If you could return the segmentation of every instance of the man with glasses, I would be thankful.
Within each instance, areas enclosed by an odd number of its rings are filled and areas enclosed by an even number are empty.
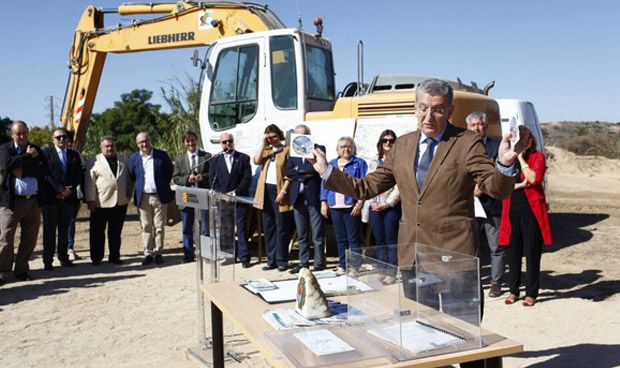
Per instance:
[[[84,199],[84,173],[86,170],[86,162],[82,154],[76,151],[80,157],[81,165],[81,175],[82,179],[76,190],[76,194],[78,201],[75,202],[69,222],[69,227],[67,241],[67,251],[70,261],[80,260],[81,258],[75,250],[75,238],[76,222],[81,206],[82,202]],[[69,132],[68,139],[67,148],[72,149],[73,147],[73,132]]]
[[[403,284],[405,295],[415,300],[415,278],[411,276],[415,258],[415,244],[423,244],[442,248],[446,250],[475,256],[479,254],[477,228],[474,216],[473,190],[477,183],[482,191],[495,198],[506,198],[512,193],[515,180],[514,160],[524,148],[522,141],[511,147],[509,134],[503,138],[496,161],[486,155],[481,137],[473,132],[456,127],[448,122],[454,108],[452,87],[445,81],[430,79],[419,84],[416,89],[416,114],[418,122],[418,130],[400,137],[387,155],[383,165],[364,178],[359,179],[346,176],[338,170],[331,170],[322,152],[315,150],[316,161],[315,167],[325,181],[325,187],[361,199],[371,198],[397,185],[401,191],[402,217],[398,240],[399,244],[398,255],[399,265],[403,271]],[[460,365],[471,367],[485,366],[479,361]],[[444,300],[444,312],[452,305]]]
[[[136,135],[136,143],[140,150],[129,157],[129,174],[134,184],[134,203],[138,209],[144,246],[144,257],[142,264],[146,266],[154,261],[157,265],[163,263],[163,255],[165,227],[167,216],[167,204],[173,200],[174,196],[170,187],[170,183],[173,173],[173,166],[171,160],[166,152],[153,147],[149,133],[141,132]]]
[[[249,155],[235,150],[234,138],[232,134],[223,132],[220,136],[220,144],[224,153],[213,159],[209,166],[209,179],[213,190],[231,195],[248,196],[252,178],[250,159]],[[236,256],[244,269],[251,266],[249,249],[247,240],[246,227],[246,221],[249,208],[248,204],[236,203],[235,210],[236,233],[237,237],[236,246]]]
[[[70,267],[74,266],[68,256],[67,250],[68,234],[70,222],[75,206],[79,203],[76,190],[77,186],[81,183],[83,175],[81,167],[81,159],[77,152],[68,148],[68,132],[63,127],[53,130],[53,145],[48,147],[43,150],[47,158],[49,173],[45,178],[43,188],[43,198],[44,204],[42,209],[43,219],[43,261],[45,270],[53,270],[53,257],[56,252],[60,263],[63,267]]]
[[[178,157],[175,161],[173,176],[173,181],[176,185],[181,186],[205,188],[209,187],[208,171],[210,162],[211,154],[203,150],[198,147],[198,138],[196,133],[192,131],[188,131],[183,135],[182,139],[187,151]],[[193,232],[195,217],[195,209],[191,207],[183,207],[181,211],[184,257],[182,263],[195,262],[195,257]],[[201,235],[208,236],[208,214],[207,210],[200,210],[200,231]]]
[[[48,173],[48,169],[45,157],[40,148],[29,143],[29,129],[24,121],[13,121],[10,130],[12,141],[0,145],[0,286],[7,282],[12,271],[15,279],[21,281],[31,280],[28,261],[36,245],[40,222],[40,207],[42,196],[39,187],[43,179]],[[18,224],[21,228],[20,241],[17,254],[14,253],[14,239]]]

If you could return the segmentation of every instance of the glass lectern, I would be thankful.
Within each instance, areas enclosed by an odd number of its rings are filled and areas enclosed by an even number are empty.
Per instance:
[[[199,240],[199,244],[195,244],[196,254],[196,284],[198,304],[199,343],[197,347],[188,348],[186,353],[189,358],[204,366],[223,366],[224,356],[213,352],[223,352],[224,335],[212,336],[211,331],[223,331],[221,310],[206,305],[203,290],[205,284],[235,279],[235,219],[237,206],[254,204],[253,198],[228,195],[208,189],[178,186],[176,190],[176,203],[180,206],[193,208],[196,213],[194,227],[194,241]],[[201,210],[208,210],[208,236],[198,236],[200,227],[199,220],[201,216],[197,213]],[[231,349],[226,349],[229,356],[235,357],[235,353]],[[210,309],[210,320],[206,319],[207,308]]]

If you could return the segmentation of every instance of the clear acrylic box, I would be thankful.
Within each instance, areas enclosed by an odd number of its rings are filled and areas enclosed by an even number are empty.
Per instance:
[[[294,366],[307,368],[337,366],[345,364],[356,367],[372,367],[389,365],[391,361],[389,354],[383,347],[368,339],[364,330],[357,326],[317,326],[309,328],[300,328],[267,332],[265,335]]]
[[[350,325],[358,327],[368,338],[387,351],[397,362],[481,347],[479,262],[477,257],[447,251],[431,246],[407,244],[382,247],[366,247],[361,255],[347,250],[347,273],[352,285],[347,287],[348,321]],[[405,267],[392,265],[374,258],[389,251],[410,250],[415,249],[415,261]],[[362,293],[353,284],[363,282],[372,289]]]

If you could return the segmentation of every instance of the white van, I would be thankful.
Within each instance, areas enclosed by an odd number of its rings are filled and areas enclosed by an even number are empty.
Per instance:
[[[545,153],[544,146],[544,140],[534,105],[528,101],[513,99],[496,99],[499,105],[502,133],[502,135],[509,131],[509,122],[512,117],[516,118],[518,125],[524,125],[529,128],[536,138],[538,151]]]

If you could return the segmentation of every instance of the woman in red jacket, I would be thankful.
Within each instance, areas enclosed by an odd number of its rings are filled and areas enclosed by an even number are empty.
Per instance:
[[[519,299],[519,288],[521,281],[521,273],[522,257],[526,256],[526,270],[524,281],[526,292],[526,297],[522,304],[526,306],[533,306],[538,295],[539,287],[540,264],[543,245],[551,245],[552,241],[544,191],[542,184],[546,170],[545,157],[543,153],[536,151],[536,140],[527,127],[519,125],[519,132],[521,139],[529,142],[528,148],[518,156],[519,174],[513,195],[507,199],[503,200],[502,216],[500,226],[499,245],[506,246],[506,254],[509,270],[506,278],[511,293],[505,300],[505,304],[512,304]]]

